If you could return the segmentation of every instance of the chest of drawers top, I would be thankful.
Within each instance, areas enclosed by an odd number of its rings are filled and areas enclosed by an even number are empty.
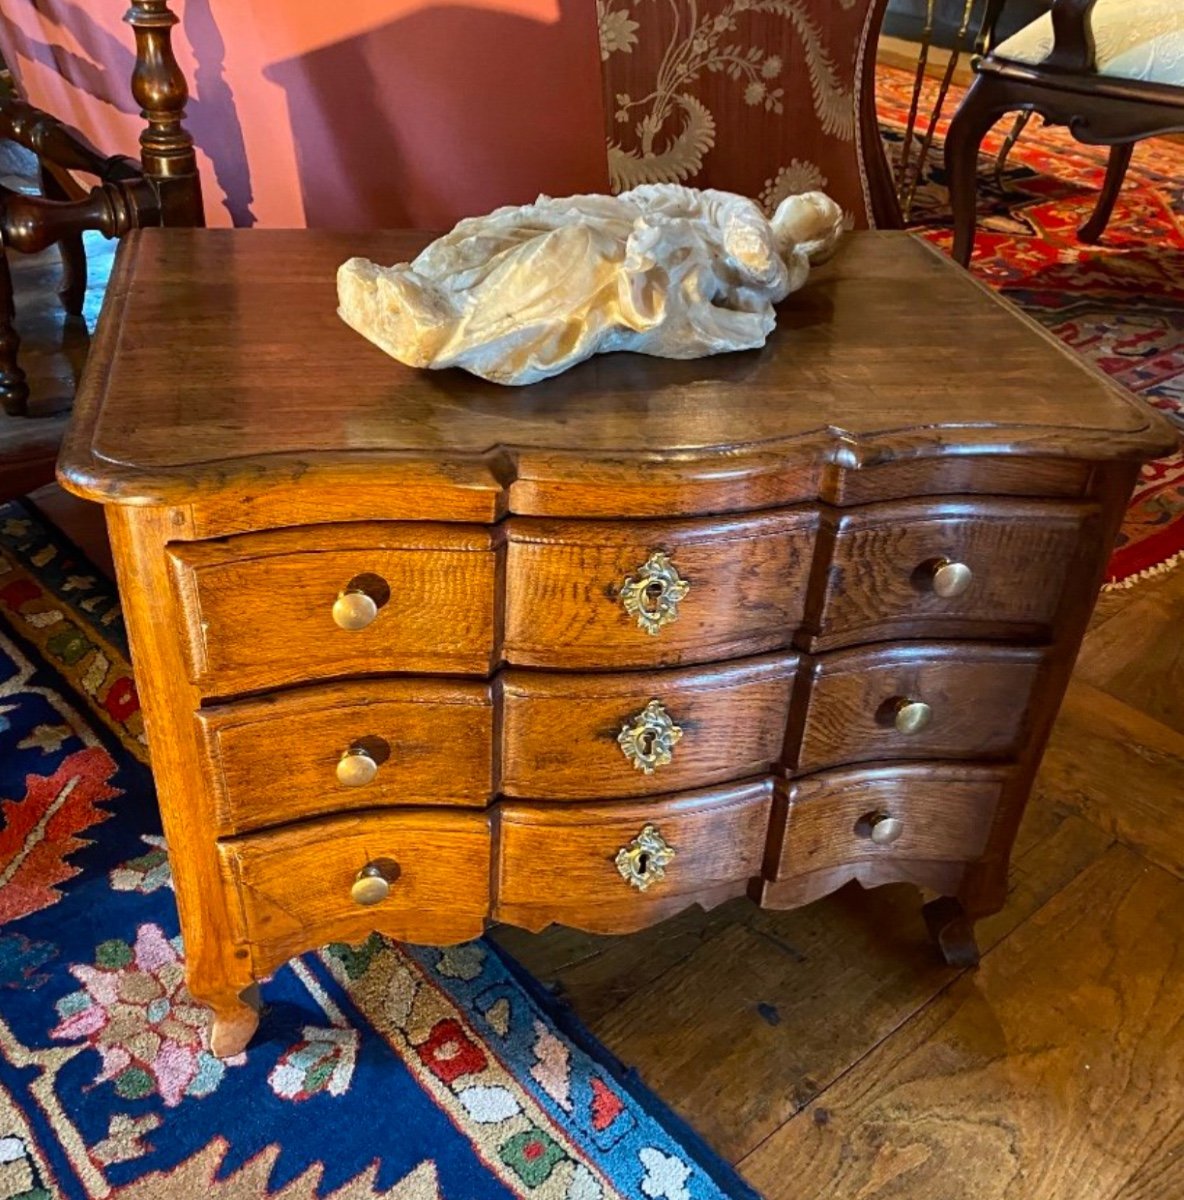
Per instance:
[[[417,372],[397,364],[344,326],[335,315],[335,267],[353,253],[388,263],[412,257],[430,235],[148,229],[130,235],[121,248],[60,469],[66,487],[104,503],[172,505],[177,538],[202,538],[302,524],[374,520],[496,522],[505,516],[613,519],[743,513],[819,500],[840,506],[920,494],[1082,496],[1093,461],[1155,457],[1174,445],[1168,424],[1115,388],[926,244],[905,234],[857,234],[782,307],[777,328],[763,351],[683,362],[620,354],[598,358],[558,378],[526,389],[505,389],[456,372]]]

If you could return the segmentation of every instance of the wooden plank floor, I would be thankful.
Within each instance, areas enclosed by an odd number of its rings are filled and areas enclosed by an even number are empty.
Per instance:
[[[979,928],[984,960],[976,973],[942,966],[925,939],[917,892],[905,885],[864,892],[854,886],[795,913],[763,913],[744,902],[688,913],[631,938],[605,938],[555,928],[539,936],[502,928],[494,936],[543,980],[563,993],[590,1028],[772,1200],[1180,1200],[1184,1192],[1184,574],[1184,569],[1102,598],[1017,845],[1008,906]],[[34,372],[57,387],[74,369],[53,314],[52,263],[19,270],[20,306]],[[37,498],[100,562],[109,562],[98,512],[50,487]]]

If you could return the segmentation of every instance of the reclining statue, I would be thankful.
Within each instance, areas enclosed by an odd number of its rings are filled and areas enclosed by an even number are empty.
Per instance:
[[[495,383],[520,386],[551,377],[600,352],[627,351],[683,359],[761,347],[775,325],[774,305],[805,283],[811,264],[821,262],[834,250],[843,229],[843,215],[834,201],[817,191],[784,199],[770,221],[753,201],[732,193],[656,183],[617,195],[542,196],[532,205],[500,208],[486,216],[467,219],[423,250],[413,262],[383,267],[361,258],[350,258],[338,271],[339,313],[346,323],[402,363],[421,368],[459,367]]]

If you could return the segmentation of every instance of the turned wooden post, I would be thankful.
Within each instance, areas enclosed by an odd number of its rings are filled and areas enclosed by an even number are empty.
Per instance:
[[[133,28],[136,42],[136,64],[132,78],[132,91],[147,125],[140,138],[142,166],[146,177],[152,182],[160,198],[160,223],[164,225],[196,226],[205,224],[193,138],[183,124],[189,88],[172,49],[171,32],[179,18],[170,10],[168,0],[134,0],[124,19]]]

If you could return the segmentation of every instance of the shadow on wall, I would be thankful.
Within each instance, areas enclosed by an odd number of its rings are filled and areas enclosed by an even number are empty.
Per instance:
[[[564,0],[557,23],[507,13],[466,7],[426,8],[368,32],[266,67],[264,77],[280,85],[286,93],[307,225],[344,229],[446,226],[499,205],[527,203],[539,195],[608,190],[599,54],[593,4]]]
[[[247,10],[220,8],[217,0],[174,0],[182,21],[177,46],[190,49],[188,123],[201,152],[208,215],[221,203],[235,226],[251,226],[263,212],[271,222],[319,227],[345,229],[403,226],[438,228],[497,205],[530,201],[538,194],[606,190],[608,182],[596,9],[588,0],[541,0],[484,0],[518,5],[516,12],[470,6],[410,8],[421,0],[384,0],[392,19],[359,33],[355,16],[343,12],[341,40],[333,41],[333,15],[318,11],[319,26],[310,20],[312,0],[269,0]],[[118,7],[91,16],[88,0],[31,0],[33,10],[16,18],[0,13],[0,34],[19,81],[22,59],[39,85],[65,83],[44,95],[47,107],[93,136],[100,145],[132,151],[140,121],[128,86],[135,59],[130,32],[118,24]],[[312,44],[312,48],[283,59],[278,48]]]
[[[212,165],[221,200],[235,226],[253,226],[251,174],[234,96],[224,76],[225,44],[211,10],[211,0],[185,0],[182,29],[191,46],[197,64],[187,111],[188,126]],[[123,41],[98,24],[74,0],[43,0],[36,7],[44,21],[66,30],[89,57],[84,58],[57,44],[37,41],[0,11],[0,21],[5,27],[5,46],[18,57],[54,70],[77,89],[125,114],[139,114],[129,88],[135,59],[130,40]],[[19,79],[19,61],[14,68]]]

